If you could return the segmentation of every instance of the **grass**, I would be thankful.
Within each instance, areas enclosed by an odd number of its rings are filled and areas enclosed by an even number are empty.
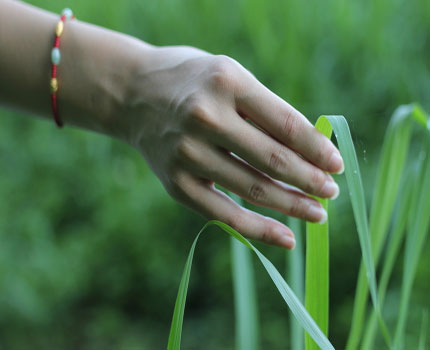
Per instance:
[[[329,219],[324,224],[312,223],[306,223],[306,271],[305,278],[306,282],[305,305],[307,309],[326,336],[328,335],[329,309]],[[332,133],[332,129],[330,124],[326,118],[319,118],[316,124],[316,128],[323,133],[326,137],[330,138]],[[318,346],[307,333],[305,336],[305,348],[309,350],[319,350]],[[328,209],[328,199],[317,199],[327,212]]]
[[[430,150],[430,120],[418,105],[400,106],[394,114],[386,134],[379,167],[369,225],[363,186],[357,158],[348,125],[343,116],[321,116],[315,126],[328,137],[334,132],[345,163],[345,173],[362,254],[362,259],[357,287],[351,331],[347,346],[348,349],[357,349],[360,343],[367,349],[372,349],[379,328],[387,348],[404,349],[404,336],[411,293],[420,255],[428,234],[430,222]],[[242,235],[224,223],[212,219],[205,225],[194,240],[183,273],[176,301],[168,345],[169,350],[180,348],[185,304],[193,257],[197,241],[203,231],[210,226],[218,226],[232,237],[233,278],[235,294],[236,312],[237,349],[258,349],[258,320],[254,281],[250,256],[243,253],[254,251],[296,319],[297,323],[291,321],[291,345],[293,349],[301,349],[303,345],[299,324],[305,331],[305,349],[335,349],[328,339],[329,297],[329,234],[328,225],[306,224],[306,277],[305,308],[301,303],[303,279],[298,275],[302,273],[303,261],[300,251],[289,258],[292,289],[269,260]],[[406,239],[404,265],[398,319],[393,340],[382,316],[382,309],[391,273],[405,235]],[[411,139],[421,139],[419,157],[411,160],[412,170],[404,171]],[[384,244],[388,239],[388,244],[378,291],[375,269]],[[369,290],[373,306],[373,312],[370,316],[364,338],[362,333]],[[426,331],[422,328],[420,344],[425,343]],[[300,223],[289,221],[296,228],[300,228]],[[327,207],[327,200],[321,200],[323,206]],[[388,235],[389,227],[392,227],[392,234]],[[423,317],[423,327],[428,320]],[[417,127],[416,137],[411,138]]]

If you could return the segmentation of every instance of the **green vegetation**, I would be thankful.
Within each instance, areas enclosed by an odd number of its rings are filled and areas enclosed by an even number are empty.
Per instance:
[[[387,263],[383,273],[383,288],[378,295],[377,289],[374,259],[375,252],[372,248],[363,187],[356,154],[347,122],[343,116],[323,116],[318,119],[315,127],[329,138],[334,130],[345,165],[345,172],[363,257],[363,270],[369,287],[374,309],[369,327],[375,326],[375,317],[378,321],[388,349],[404,349],[404,332],[408,311],[410,296],[420,255],[429,229],[430,219],[430,139],[430,120],[418,105],[400,106],[393,117],[391,126],[387,132],[379,170],[379,181],[375,191],[375,198],[384,202],[387,198],[397,198],[401,204],[400,215],[393,219],[396,225],[387,252]],[[302,305],[299,299],[265,256],[234,229],[218,221],[209,221],[198,234],[191,248],[183,274],[176,302],[169,339],[169,350],[180,350],[185,305],[193,257],[197,241],[201,233],[210,225],[217,225],[246,247],[255,252],[265,267],[298,322],[306,331],[305,350],[334,349],[326,337],[328,333],[329,301],[329,236],[328,221],[322,225],[307,223],[306,248],[306,310]],[[259,348],[254,332],[258,329],[255,313],[256,300],[253,288],[252,266],[249,259],[240,258],[243,253],[235,247],[232,254],[234,270],[236,316],[239,321],[237,349],[242,349],[247,342],[254,349]],[[381,305],[385,297],[387,284],[407,221],[409,234],[406,241],[405,264],[398,320],[393,343],[381,314]],[[418,170],[417,175],[413,176],[408,171],[404,186],[403,197],[399,197],[397,193],[399,186],[387,186],[385,181],[392,175],[393,168],[400,163],[394,178],[399,180],[403,174],[403,166],[409,146],[412,127],[416,123],[422,128],[422,144],[419,158],[412,161]],[[370,328],[365,343],[365,348],[372,349],[375,330]],[[357,299],[361,299],[368,291],[367,285],[359,282],[357,288]],[[321,200],[323,207],[327,209],[328,200]],[[292,349],[297,341],[297,335],[291,341]],[[399,149],[392,145],[393,141],[403,147]],[[238,270],[237,264],[241,264],[243,275]],[[359,346],[355,344],[347,343],[349,348]],[[352,327],[351,334],[355,336],[356,328]],[[292,261],[300,265],[301,260]],[[296,277],[293,282],[301,283]]]
[[[38,349],[162,349],[166,347],[174,304],[186,254],[198,229],[205,221],[169,198],[140,155],[128,146],[101,136],[68,128],[58,131],[50,121],[41,121],[1,109],[0,114],[0,280],[0,348],[15,350],[27,349],[29,344]],[[403,141],[395,136],[386,147],[391,114],[401,104],[419,101],[426,112],[430,111],[429,47],[430,17],[427,0],[324,1],[280,0],[162,0],[153,2],[97,0],[33,0],[33,4],[58,13],[63,7],[71,7],[79,19],[124,32],[157,45],[185,44],[232,56],[255,74],[257,78],[314,122],[319,113],[347,115],[361,171],[366,205],[370,208],[369,225],[371,244],[375,250],[374,225],[388,225],[376,229],[387,232],[379,259],[374,258],[381,312],[394,343],[401,299],[409,304],[403,336],[407,348],[430,348],[428,331],[429,287],[430,245],[422,231],[423,223],[411,216],[414,209],[406,201],[420,201],[404,195],[405,187],[412,186],[417,196],[423,196],[423,166],[417,134],[423,129],[413,122],[411,142],[400,180],[392,179],[399,165],[381,176],[383,154]],[[182,349],[188,349],[231,349],[235,343],[235,314],[230,243],[221,230],[209,229],[215,232],[201,237],[189,286]],[[329,206],[330,226],[330,249],[329,338],[335,349],[343,349],[348,340],[361,252],[344,176],[334,176],[341,187],[341,196]],[[258,308],[260,349],[287,349],[303,340],[303,327],[290,327],[289,313],[266,271],[254,260],[254,276]],[[304,265],[299,266],[300,251],[289,252],[252,242],[285,276],[300,301],[305,303],[302,291]],[[357,345],[373,343],[375,349],[384,349],[385,343],[371,305],[366,301]],[[376,200],[376,189],[381,183],[394,192],[394,180],[402,193],[388,200]],[[405,246],[422,248],[421,255],[404,266]],[[252,209],[285,221],[279,213],[249,205]],[[411,276],[402,280],[405,268],[414,273],[413,286],[409,287]],[[367,301],[367,281],[364,275],[365,296]],[[395,151],[397,160],[404,151]],[[284,270],[286,254],[289,268]],[[304,234],[300,248],[305,249]]]

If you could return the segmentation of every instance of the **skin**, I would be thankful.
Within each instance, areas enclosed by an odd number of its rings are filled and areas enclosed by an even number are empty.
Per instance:
[[[335,199],[340,190],[329,173],[343,172],[343,162],[339,152],[329,140],[314,128],[302,114],[259,82],[251,73],[233,59],[184,46],[155,47],[135,38],[76,20],[66,22],[60,48],[62,58],[58,70],[59,90],[57,95],[60,115],[65,124],[105,134],[123,140],[139,150],[170,195],[178,201],[209,219],[218,219],[230,225],[249,238],[291,249],[295,246],[294,233],[284,224],[240,206],[214,186],[218,184],[254,204],[274,209],[285,214],[314,222],[325,222],[327,215],[320,204],[308,195]],[[55,25],[59,16],[17,1],[0,0],[0,105],[37,116],[52,119],[49,91],[50,53],[53,43]]]

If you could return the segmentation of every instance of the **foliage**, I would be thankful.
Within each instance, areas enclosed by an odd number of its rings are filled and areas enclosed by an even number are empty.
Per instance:
[[[41,349],[165,349],[177,285],[185,255],[197,227],[203,226],[204,220],[171,200],[138,153],[120,143],[101,136],[68,128],[58,131],[49,120],[43,122],[11,112],[0,110],[0,258],[0,347],[13,350],[27,348],[29,344]],[[56,13],[70,6],[79,19],[131,34],[157,45],[186,44],[234,57],[271,89],[314,121],[319,112],[348,115],[366,190],[373,187],[379,150],[390,115],[397,105],[418,100],[430,111],[428,68],[430,14],[426,0],[327,1],[273,0],[220,0],[100,1],[33,0],[34,4]],[[193,335],[184,338],[184,349],[199,349],[204,338],[207,350],[231,347],[234,342],[234,323],[229,242],[209,234],[194,256],[199,262],[193,269],[184,333]],[[357,240],[349,229],[355,225],[344,195],[328,209],[337,219],[330,223],[331,267],[330,272],[331,298],[330,336],[336,348],[345,346],[360,255]],[[287,348],[289,332],[284,308],[278,307],[279,298],[262,268],[256,267],[257,290],[261,323],[260,343],[263,349]],[[430,255],[423,254],[418,265],[410,306],[405,343],[414,348],[418,347],[423,311],[429,308],[428,270]],[[383,309],[388,325],[395,327],[402,269],[395,264]],[[284,266],[285,252],[256,243],[257,247],[277,266]],[[278,214],[266,209],[253,208],[282,220]],[[338,178],[343,193],[346,188],[343,178]],[[417,148],[413,145],[410,152],[417,154]],[[422,250],[429,250],[428,241]]]

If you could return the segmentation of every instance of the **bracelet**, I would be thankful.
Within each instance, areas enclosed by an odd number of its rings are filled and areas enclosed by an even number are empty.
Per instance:
[[[56,125],[60,128],[64,125],[59,116],[57,100],[58,85],[57,74],[57,67],[60,63],[61,59],[60,48],[59,50],[60,43],[60,39],[63,33],[64,29],[64,22],[71,19],[75,18],[71,9],[67,8],[62,11],[60,19],[56,24],[55,33],[55,38],[53,48],[51,52],[51,64],[52,62],[51,71],[50,87],[51,95],[51,100],[52,110],[54,118]]]

